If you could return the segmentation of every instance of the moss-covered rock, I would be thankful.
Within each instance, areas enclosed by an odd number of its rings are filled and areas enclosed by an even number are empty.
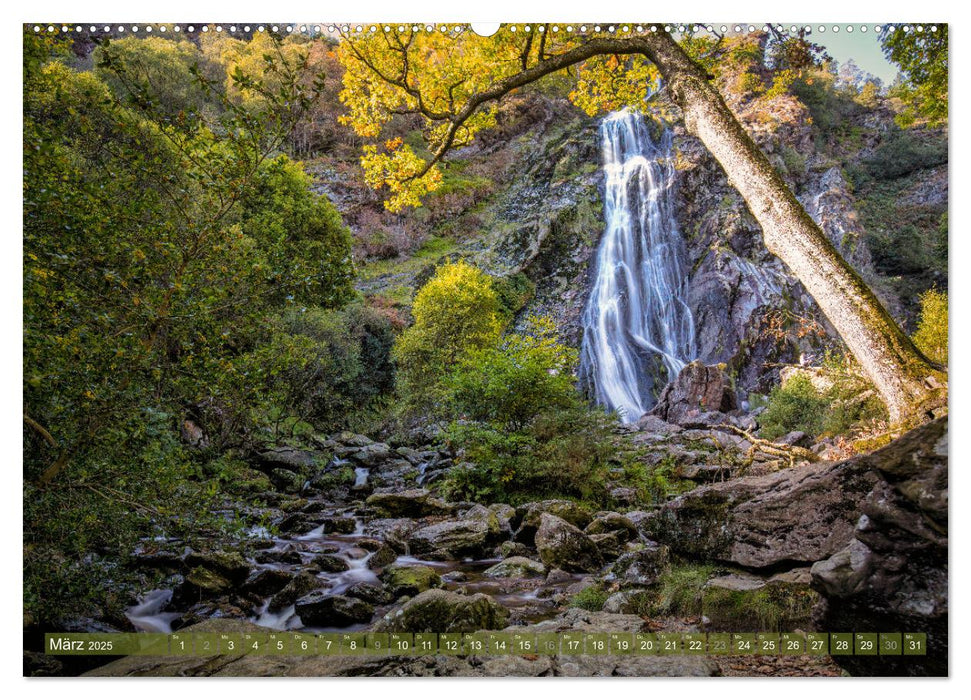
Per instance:
[[[534,537],[541,524],[541,518],[544,513],[553,515],[580,529],[587,527],[593,519],[593,515],[589,509],[573,501],[553,499],[525,504],[516,509],[519,523],[515,539],[526,544],[532,544]]]
[[[440,590],[427,590],[389,613],[374,626],[375,631],[416,632],[471,632],[504,628],[508,622],[509,612],[485,594],[465,595],[455,592]]]
[[[595,543],[578,529],[566,521],[554,515],[543,513],[540,519],[540,526],[535,537],[536,548],[543,563],[552,568],[558,568],[572,572],[593,572],[599,570],[603,562],[602,557]]]
[[[454,509],[443,501],[433,496],[429,491],[421,489],[410,490],[387,493],[379,493],[373,494],[367,498],[366,504],[379,518],[417,518],[435,515],[451,515]]]
[[[336,627],[346,627],[354,624],[365,623],[370,621],[374,611],[373,605],[358,598],[340,595],[329,595],[323,591],[314,591],[298,599],[295,604],[295,611],[305,626]]]
[[[438,587],[441,583],[441,578],[431,567],[419,565],[413,566],[389,566],[385,568],[381,576],[382,581],[392,592],[396,599],[406,595],[413,596],[430,589]]]

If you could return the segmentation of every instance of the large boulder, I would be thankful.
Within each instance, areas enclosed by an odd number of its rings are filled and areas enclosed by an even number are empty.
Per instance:
[[[832,555],[847,545],[852,537],[863,503],[879,479],[865,458],[858,457],[838,463],[815,463],[760,476],[752,476],[697,488],[663,505],[658,511],[639,523],[640,530],[650,538],[667,545],[676,553],[754,568],[800,563],[808,565]]]
[[[295,577],[292,573],[279,569],[264,569],[253,573],[242,585],[242,591],[246,593],[251,593],[261,597],[273,595],[281,591]]]
[[[561,518],[544,512],[540,519],[540,525],[535,537],[536,548],[543,563],[550,567],[572,572],[593,572],[599,570],[603,563],[601,555],[595,543],[576,527]]]
[[[417,518],[436,515],[449,515],[454,512],[454,508],[443,501],[433,496],[429,491],[422,489],[409,490],[386,493],[374,493],[366,499],[366,505],[374,511],[380,518]]]
[[[605,580],[618,582],[621,587],[645,587],[654,584],[669,566],[669,552],[667,547],[652,542],[638,550],[624,554],[613,563],[607,572]]]
[[[419,555],[428,555],[436,559],[452,559],[468,556],[475,557],[483,555],[495,539],[494,531],[490,531],[488,522],[481,520],[449,520],[425,526],[412,533],[407,543],[412,554]]]
[[[298,599],[295,604],[295,610],[304,625],[315,627],[346,627],[356,624],[369,622],[374,612],[374,607],[369,603],[359,598],[339,595],[330,595],[322,591],[314,591]]]
[[[820,630],[871,630],[925,633],[927,637],[926,656],[834,657],[835,661],[855,675],[948,675],[948,426],[946,417],[912,431],[886,447],[859,459],[871,467],[879,479],[862,505],[862,512],[849,544],[834,555],[812,566],[812,585],[824,598],[814,617]]]
[[[351,454],[349,457],[362,466],[372,468],[391,458],[391,451],[388,445],[383,443],[372,443],[362,447],[357,451]]]
[[[320,452],[308,451],[286,446],[282,446],[269,449],[259,453],[256,457],[257,463],[262,470],[269,472],[275,469],[281,469],[297,473],[305,473],[327,462],[327,457]]]
[[[465,595],[456,592],[440,590],[427,590],[389,613],[374,626],[375,631],[408,632],[469,632],[500,629],[506,626],[509,616],[508,611],[485,594]]]
[[[404,595],[413,596],[432,588],[438,587],[441,583],[441,578],[435,570],[428,566],[419,565],[409,566],[401,566],[393,565],[385,568],[381,576],[381,580],[392,592],[396,599]]]
[[[527,503],[517,509],[517,514],[519,521],[515,539],[526,544],[532,544],[534,537],[541,524],[541,518],[544,513],[550,514],[562,519],[580,529],[587,527],[593,519],[593,515],[589,509],[572,501],[551,499],[543,501]]]
[[[268,610],[272,612],[277,612],[285,609],[310,592],[326,586],[324,582],[308,572],[300,572],[290,582],[270,599]]]
[[[736,393],[728,376],[719,366],[708,366],[699,361],[694,361],[685,366],[674,381],[665,386],[650,414],[667,422],[681,424],[691,421],[696,421],[700,415],[711,413],[725,413],[738,408]]]
[[[238,585],[243,583],[250,574],[251,566],[238,552],[217,552],[190,552],[185,558],[185,565],[190,568],[202,568],[215,573],[225,578],[233,584]]]

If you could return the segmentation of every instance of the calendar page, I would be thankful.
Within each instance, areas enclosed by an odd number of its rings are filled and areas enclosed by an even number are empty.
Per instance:
[[[272,22],[29,22],[23,25],[23,666],[24,676],[854,677],[948,675],[948,23],[649,22],[629,14],[617,22]]]

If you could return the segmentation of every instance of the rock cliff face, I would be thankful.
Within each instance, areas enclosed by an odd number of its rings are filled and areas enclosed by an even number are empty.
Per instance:
[[[870,468],[878,480],[865,499],[851,539],[842,550],[812,566],[812,584],[824,597],[814,616],[819,629],[843,629],[923,633],[927,635],[927,656],[882,659],[886,675],[948,675],[948,438],[946,417],[916,430],[883,449],[858,460]],[[856,675],[873,669],[864,657],[849,657],[839,662]]]
[[[582,339],[581,316],[590,292],[595,252],[604,228],[602,158],[598,119],[590,118],[563,99],[525,93],[504,108],[497,133],[486,132],[454,157],[485,169],[494,186],[488,195],[445,217],[463,234],[444,233],[453,242],[448,254],[412,260],[406,255],[391,273],[361,283],[364,293],[384,293],[387,282],[417,290],[441,262],[465,257],[499,278],[521,272],[535,284],[535,294],[519,315],[546,314],[555,318],[564,341],[578,347]],[[673,114],[674,146],[677,172],[675,217],[687,245],[689,275],[688,302],[694,317],[699,359],[706,364],[725,364],[744,400],[747,392],[765,393],[779,381],[777,366],[819,356],[836,337],[804,288],[764,246],[761,231],[725,173],[700,142],[686,132]],[[865,230],[863,210],[885,211],[884,202],[857,201],[849,173],[876,172],[875,158],[892,140],[892,113],[883,106],[857,112],[847,128],[854,136],[849,145],[823,142],[807,106],[788,93],[771,99],[729,101],[756,142],[843,255],[861,272],[886,307],[906,325],[913,322],[913,288],[902,298],[900,286],[867,247],[873,233]],[[904,176],[883,171],[880,187],[902,192],[892,201],[930,221],[947,197],[947,182],[940,164],[915,157]],[[418,213],[408,219],[418,228],[428,225]]]
[[[674,123],[677,178],[676,217],[688,247],[690,276],[688,301],[696,322],[699,359],[707,364],[725,363],[741,391],[765,392],[779,380],[775,364],[796,362],[801,355],[819,352],[830,339],[826,324],[813,300],[763,244],[760,229],[721,168],[699,141]],[[516,177],[486,208],[487,233],[477,245],[479,262],[495,275],[523,272],[536,284],[536,296],[523,313],[547,313],[555,317],[567,342],[578,345],[581,339],[580,317],[589,292],[593,260],[604,225],[602,213],[603,180],[597,120],[586,117],[564,102],[554,102],[543,121],[526,132],[533,137],[516,150]],[[810,212],[851,263],[872,279],[870,258],[852,194],[838,162],[820,154],[814,138],[809,111],[791,96],[782,96],[738,115]],[[894,311],[897,303],[892,297],[883,300]],[[493,157],[484,149],[470,157]]]

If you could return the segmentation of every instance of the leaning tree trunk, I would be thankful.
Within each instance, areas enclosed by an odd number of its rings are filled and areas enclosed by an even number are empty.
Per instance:
[[[687,129],[700,139],[720,164],[760,225],[767,249],[783,261],[814,298],[877,389],[894,421],[925,412],[939,399],[928,380],[934,368],[882,306],[856,271],[844,260],[835,247],[809,215],[729,109],[702,69],[692,61],[669,35],[659,32],[644,37],[648,57],[658,66],[674,99],[682,109]]]

